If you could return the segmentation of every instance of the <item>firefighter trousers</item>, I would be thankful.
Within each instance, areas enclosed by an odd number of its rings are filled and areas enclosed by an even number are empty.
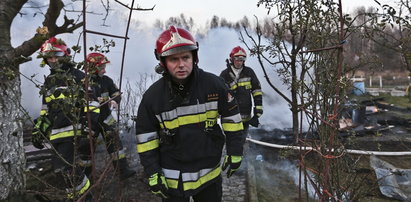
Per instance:
[[[194,202],[221,202],[222,200],[222,179],[221,174],[216,181],[205,188],[196,194],[192,196]],[[167,199],[164,199],[161,201],[166,202],[190,202],[190,197],[182,197],[170,195]],[[178,184],[182,185],[182,182]]]

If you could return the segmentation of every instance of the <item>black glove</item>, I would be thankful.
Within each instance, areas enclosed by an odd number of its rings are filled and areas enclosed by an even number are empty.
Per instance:
[[[48,135],[50,131],[51,127],[50,128],[51,124],[47,117],[43,116],[40,116],[40,117],[34,120],[34,125],[35,123],[32,133],[32,143],[35,148],[42,149],[44,148],[43,141]]]
[[[149,185],[151,190],[153,194],[157,195],[165,199],[166,198],[168,198],[168,196],[166,193],[167,189],[168,191],[168,186],[165,177],[160,173],[155,173],[149,177]]]
[[[258,116],[254,115],[248,122],[251,126],[256,127],[260,126],[259,125],[259,121]]]
[[[33,146],[38,149],[43,149],[44,147],[40,131],[38,129],[34,128],[32,132],[32,140],[31,138],[32,144]]]
[[[229,167],[227,171],[227,178],[231,177],[236,170],[240,167],[242,159],[242,156],[238,156],[226,155],[225,158],[222,168],[223,172],[227,167]]]

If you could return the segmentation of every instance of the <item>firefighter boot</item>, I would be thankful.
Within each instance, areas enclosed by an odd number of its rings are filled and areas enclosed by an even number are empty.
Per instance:
[[[130,169],[128,165],[127,159],[125,158],[124,158],[117,160],[113,160],[113,164],[116,174],[119,176],[120,180],[124,180],[132,176],[136,173],[135,171]]]

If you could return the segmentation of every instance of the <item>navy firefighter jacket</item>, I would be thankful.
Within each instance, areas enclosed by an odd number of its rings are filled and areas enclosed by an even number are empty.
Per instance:
[[[68,63],[63,63],[62,67],[55,69],[51,69],[51,73],[46,77],[44,85],[42,88],[43,93],[42,103],[41,116],[45,116],[52,122],[52,129],[49,135],[50,141],[55,142],[68,141],[73,137],[88,131],[84,129],[87,126],[85,113],[86,114],[88,110],[91,114],[91,125],[93,130],[97,123],[98,117],[100,109],[96,108],[98,105],[94,92],[90,89],[86,92],[89,94],[89,98],[88,107],[85,100],[83,80],[85,76],[83,72],[74,68],[72,64]]]
[[[137,149],[146,172],[149,176],[157,172],[162,172],[166,178],[169,189],[168,191],[176,195],[187,196],[193,195],[217,179],[221,172],[220,163],[223,147],[225,142],[228,155],[242,155],[245,136],[237,103],[222,79],[215,75],[204,71],[195,66],[188,82],[184,85],[178,85],[171,81],[168,75],[164,76],[152,85],[145,93],[140,104],[136,121]],[[222,130],[217,122],[219,118],[221,122]],[[177,189],[180,185],[183,189]]]
[[[232,69],[231,65],[228,64],[226,69],[222,71],[220,75],[225,81],[229,87],[237,101],[238,102],[241,115],[243,121],[247,121],[251,119],[252,115],[252,104],[253,106],[252,98],[254,102],[254,115],[261,116],[263,112],[262,92],[260,83],[254,71],[250,67],[244,66],[237,80]]]
[[[112,79],[108,76],[104,75],[101,77],[97,75],[92,75],[90,79],[93,90],[96,91],[96,95],[98,96],[100,104],[104,104],[100,107],[100,113],[99,118],[100,122],[104,121],[105,120],[111,115],[111,111],[108,104],[106,102],[111,98],[119,104],[120,104],[121,99],[120,92],[117,86]]]

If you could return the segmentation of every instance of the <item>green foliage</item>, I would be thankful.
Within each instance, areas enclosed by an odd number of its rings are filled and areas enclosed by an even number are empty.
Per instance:
[[[116,41],[112,40],[109,41],[104,38],[103,39],[103,45],[94,45],[94,47],[90,47],[89,50],[92,52],[99,52],[105,54],[105,53],[109,53],[110,51],[110,47],[115,47],[115,42]]]
[[[77,45],[74,46],[73,45],[71,49],[76,53],[80,53],[81,50],[81,46]]]
[[[56,99],[53,103],[53,109],[61,109],[68,119],[74,124],[79,123],[81,118],[80,116],[82,108],[79,106],[85,106],[87,102],[86,103],[84,88],[82,82],[76,82],[72,74],[69,73],[64,70],[57,69],[55,74],[49,75],[50,83],[40,89],[40,94],[45,97],[53,95],[58,96],[61,94],[65,96],[65,99]],[[60,89],[56,89],[52,87],[57,85],[61,85],[68,86],[68,88]]]

